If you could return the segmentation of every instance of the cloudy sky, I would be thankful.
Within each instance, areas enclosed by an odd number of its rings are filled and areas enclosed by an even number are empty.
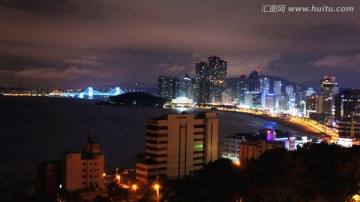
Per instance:
[[[213,55],[219,56],[228,62],[228,76],[247,75],[253,70],[258,69],[263,74],[284,77],[291,81],[301,83],[318,82],[323,75],[334,75],[341,86],[360,88],[360,0],[335,1],[281,0],[98,0],[0,0],[0,86],[9,87],[26,87],[43,86],[59,88],[66,88],[70,87],[81,88],[111,84],[119,84],[126,81],[139,81],[149,83],[155,83],[159,75],[177,75],[182,77],[186,73],[194,76],[195,70],[194,63]],[[353,7],[355,11],[346,13],[328,12],[313,13],[309,12],[261,12],[270,10],[270,5],[284,5],[287,9],[292,6],[343,7]]]

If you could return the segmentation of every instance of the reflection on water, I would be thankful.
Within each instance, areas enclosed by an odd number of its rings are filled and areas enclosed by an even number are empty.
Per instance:
[[[144,151],[145,139],[145,120],[158,117],[165,113],[181,113],[184,109],[171,109],[140,107],[123,107],[94,105],[98,101],[88,100],[55,98],[35,97],[0,97],[0,156],[2,160],[0,166],[0,183],[13,184],[19,182],[28,182],[33,185],[36,177],[36,167],[40,162],[59,158],[61,153],[70,148],[76,148],[81,149],[89,132],[94,132],[94,138],[100,143],[101,151],[105,154],[106,170],[113,170],[117,167],[135,167],[135,155]],[[276,128],[287,130],[297,134],[297,132],[281,126],[276,123],[237,113],[216,111],[219,119],[219,141],[221,145],[223,134],[228,133],[253,132],[260,128]],[[186,109],[187,113],[197,113],[198,110]]]

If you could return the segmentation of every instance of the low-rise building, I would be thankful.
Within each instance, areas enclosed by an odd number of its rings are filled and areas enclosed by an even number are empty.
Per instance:
[[[242,164],[245,160],[254,159],[258,159],[260,155],[269,150],[276,148],[285,148],[285,146],[284,142],[280,141],[268,141],[264,139],[249,139],[241,143],[240,142],[239,155],[240,161]]]
[[[283,148],[291,151],[296,149],[296,138],[292,137],[291,133],[277,129],[269,129],[265,128],[263,129],[259,129],[257,134],[250,134],[243,137],[243,141],[239,145],[239,158],[240,164],[249,159],[256,159],[262,154],[268,150],[279,148]]]
[[[89,135],[86,144],[85,144],[82,152],[75,150],[69,150],[65,152],[62,156],[61,162],[62,166],[61,171],[61,181],[63,186],[66,191],[74,191],[88,189],[100,189],[104,188],[103,178],[104,168],[104,154],[101,154],[99,144],[93,140],[91,135]]]

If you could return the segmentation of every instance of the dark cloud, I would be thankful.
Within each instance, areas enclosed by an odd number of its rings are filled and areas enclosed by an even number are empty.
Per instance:
[[[334,55],[332,54],[319,59],[309,63],[315,67],[327,67],[346,68],[360,68],[360,54],[353,56],[340,56]]]
[[[40,15],[55,16],[53,15],[68,13],[70,12],[70,7],[68,7],[66,3],[68,1],[64,0],[32,0],[30,1],[26,0],[4,0],[0,2],[1,5],[7,6],[15,9],[22,10],[32,13]]]
[[[55,87],[69,87],[73,85],[80,87],[90,84],[99,85],[105,83],[109,84],[113,82],[139,80],[149,82],[155,82],[158,75],[163,74],[181,75],[186,73],[194,76],[194,61],[203,60],[212,55],[217,55],[228,61],[228,75],[248,74],[254,69],[260,69],[263,73],[287,77],[296,81],[317,80],[330,71],[335,75],[346,75],[335,68],[323,68],[321,64],[339,65],[343,61],[343,66],[352,67],[352,71],[358,72],[356,56],[360,51],[360,19],[358,0],[337,1],[296,1],[282,0],[278,1],[212,0],[185,1],[139,0],[128,1],[108,0],[87,0],[86,2],[78,0],[2,0],[0,4],[0,86],[32,86],[40,80],[45,82],[46,78],[35,78],[37,73],[50,76],[55,74],[64,75],[74,74],[74,77],[68,76],[60,77],[47,82]],[[261,9],[263,5],[308,6],[354,6],[356,12],[342,13],[262,13]],[[60,82],[64,77],[68,78],[66,82]],[[106,73],[96,77],[97,72]],[[21,80],[15,75],[22,75]],[[348,82],[344,79],[344,86]]]

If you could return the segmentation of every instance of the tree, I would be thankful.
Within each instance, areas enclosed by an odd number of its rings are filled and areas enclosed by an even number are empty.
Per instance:
[[[344,148],[334,144],[330,145],[324,143],[322,144],[311,144],[305,145],[297,151],[287,151],[283,149],[274,149],[266,152],[257,159],[252,159],[245,162],[240,168],[233,165],[231,161],[226,159],[221,159],[214,162],[210,163],[193,178],[187,177],[177,183],[172,191],[174,195],[170,197],[171,201],[235,201],[236,197],[240,197],[246,201],[277,201],[281,202],[302,201],[344,201],[350,198],[360,190],[360,147]]]

